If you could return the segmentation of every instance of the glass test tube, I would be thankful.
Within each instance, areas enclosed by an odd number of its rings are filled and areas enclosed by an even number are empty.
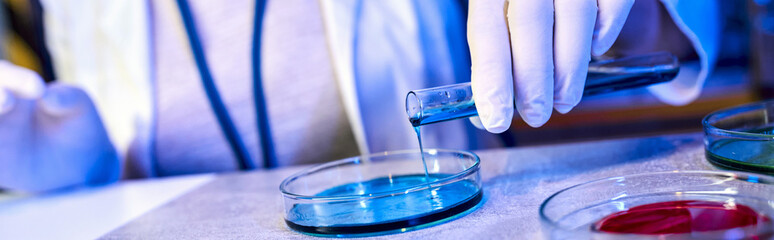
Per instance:
[[[587,96],[647,86],[672,80],[677,74],[679,70],[679,62],[675,56],[666,52],[659,52],[616,59],[590,62],[583,95]],[[471,83],[467,82],[431,88],[410,91],[406,98],[406,111],[413,126],[418,126],[457,119],[478,116],[476,107],[472,97]]]

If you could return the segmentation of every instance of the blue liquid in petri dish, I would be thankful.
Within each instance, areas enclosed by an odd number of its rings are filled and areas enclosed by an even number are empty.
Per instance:
[[[330,201],[321,203],[303,203],[295,204],[287,215],[286,222],[289,227],[297,231],[313,235],[338,236],[352,236],[377,235],[394,232],[401,232],[423,227],[433,223],[439,223],[462,214],[476,206],[483,199],[480,187],[470,180],[463,180],[424,190],[375,198],[367,197],[399,189],[415,187],[450,176],[446,174],[430,174],[429,179],[423,174],[413,174],[378,178],[366,181],[340,185],[320,192],[316,196],[335,196],[358,195],[365,196],[359,200]]]

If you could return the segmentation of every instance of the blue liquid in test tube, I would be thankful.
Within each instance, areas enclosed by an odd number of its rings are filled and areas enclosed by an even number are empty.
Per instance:
[[[652,85],[669,81],[675,78],[679,70],[679,62],[673,54],[663,52],[627,57],[617,59],[591,62],[584,90],[584,96],[587,96]],[[472,95],[470,82],[425,89],[410,91],[406,98],[406,111],[413,127],[456,119],[473,117],[478,115]]]

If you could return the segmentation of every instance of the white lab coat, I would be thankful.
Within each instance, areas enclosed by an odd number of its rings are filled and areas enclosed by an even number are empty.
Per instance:
[[[147,1],[123,0],[104,1],[94,0],[42,0],[48,45],[60,81],[77,85],[85,89],[96,103],[112,141],[122,156],[132,155],[140,165],[148,165],[150,141],[152,134],[153,110],[149,37],[149,11]],[[383,139],[384,132],[380,128],[393,129],[410,127],[402,107],[405,91],[429,86],[410,80],[423,74],[422,48],[427,47],[420,42],[418,26],[422,20],[416,13],[424,7],[421,1],[400,0],[390,1],[327,0],[320,1],[333,67],[348,119],[361,153],[414,147],[416,142],[412,132],[389,133],[392,140],[376,143],[372,139]],[[695,100],[717,57],[720,26],[716,1],[698,0],[661,0],[677,25],[692,43],[700,59],[697,69],[683,69],[675,82],[649,88],[653,93],[670,104],[680,105]],[[384,96],[382,102],[371,102],[365,109],[361,97],[364,89],[356,83],[359,74],[384,72],[384,69],[370,69],[357,63],[358,51],[363,51],[354,40],[359,38],[381,34],[402,34],[400,38],[383,43],[404,51],[398,53],[371,48],[374,54],[358,60],[367,61],[383,58],[393,62],[389,70],[392,81],[380,81],[378,86],[370,86],[365,90],[390,89],[390,93],[378,92]],[[426,139],[430,144],[458,148],[468,148],[464,121],[454,121],[443,126],[444,131],[429,129]],[[451,69],[442,69],[435,73],[441,80],[432,85],[448,84],[456,81]],[[384,23],[386,20],[397,27],[392,28],[358,28],[358,23]],[[400,116],[401,121],[380,121],[386,117]],[[449,61],[448,57],[441,56],[439,61]],[[384,123],[397,124],[386,128]],[[451,66],[447,62],[438,65]]]

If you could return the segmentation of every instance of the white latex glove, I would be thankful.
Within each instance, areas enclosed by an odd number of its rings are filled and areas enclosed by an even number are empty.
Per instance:
[[[101,184],[117,180],[119,175],[119,160],[95,109],[87,94],[78,88],[59,84],[55,84],[47,87],[36,73],[0,60],[0,188],[32,192],[39,192],[86,184]]]
[[[562,113],[566,113],[579,103],[582,96],[589,61],[592,54],[596,56],[603,54],[613,45],[635,0],[469,0],[468,39],[472,61],[472,84],[473,96],[483,126],[490,132],[499,133],[509,129],[513,115],[514,93],[516,107],[522,119],[533,128],[541,126],[549,119],[553,108]]]

